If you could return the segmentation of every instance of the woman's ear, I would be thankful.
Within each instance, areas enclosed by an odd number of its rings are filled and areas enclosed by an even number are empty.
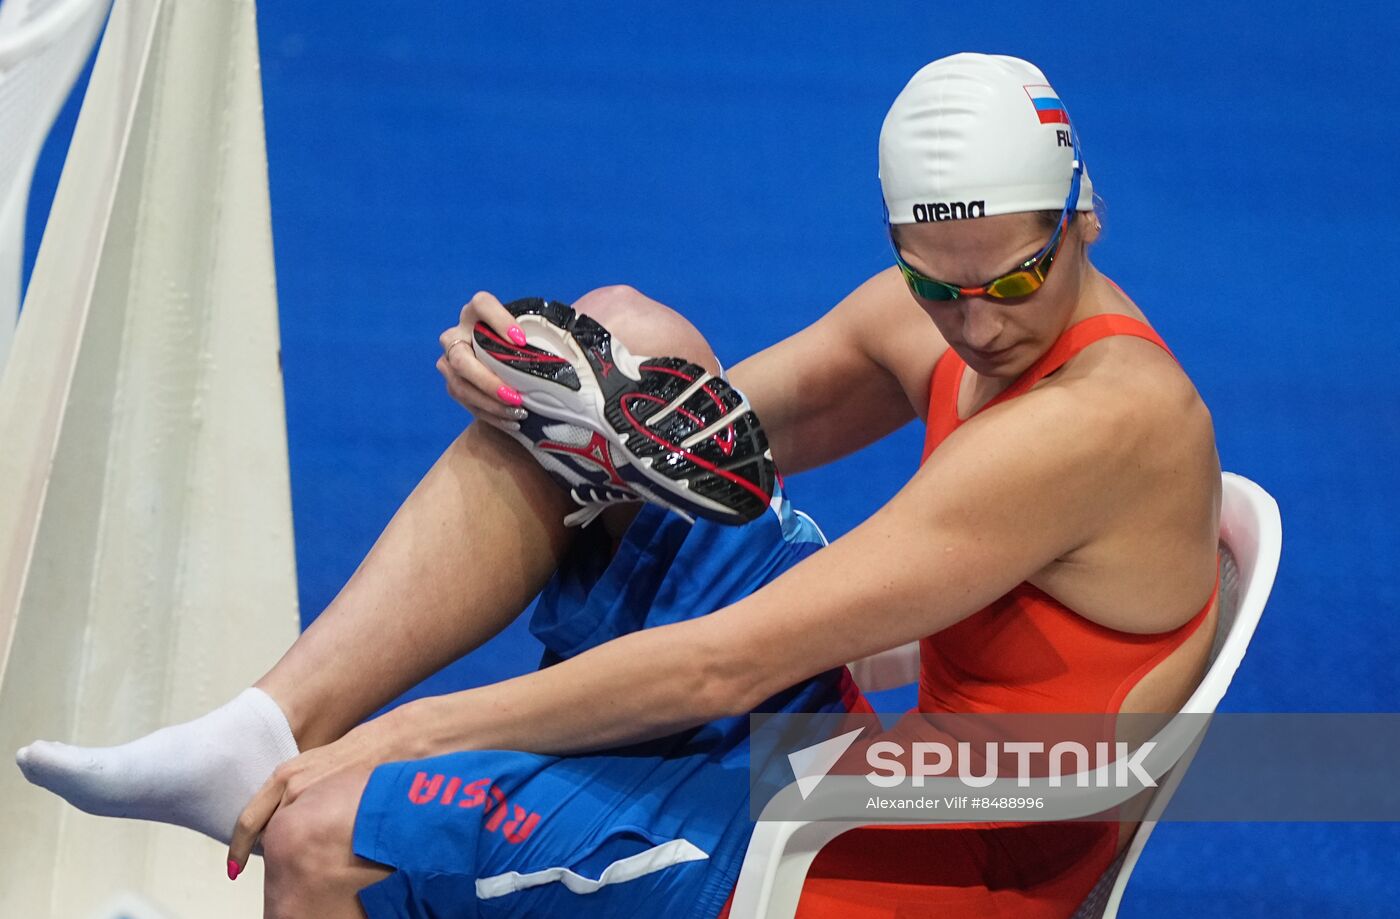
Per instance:
[[[1080,212],[1078,219],[1083,241],[1086,248],[1094,244],[1097,240],[1102,230],[1101,220],[1095,211]]]

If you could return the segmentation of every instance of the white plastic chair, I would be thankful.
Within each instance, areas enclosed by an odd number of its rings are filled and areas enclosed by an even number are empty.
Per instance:
[[[1224,473],[1220,531],[1224,560],[1218,625],[1207,672],[1182,709],[1182,715],[1207,716],[1215,712],[1246,652],[1273,585],[1281,552],[1282,530],[1277,503],[1260,486],[1236,474]],[[741,870],[731,912],[733,919],[790,919],[794,916],[808,869],[822,847],[845,831],[867,824],[838,821],[805,822],[762,819],[757,824]],[[1203,737],[1208,719],[1175,717],[1154,737],[1156,758],[1145,758],[1144,767],[1159,785],[1130,844],[1104,874],[1075,914],[1073,919],[1115,919],[1129,877],[1157,821],[1180,782]],[[849,670],[866,693],[890,689],[917,680],[919,669],[917,642],[852,663]],[[1124,789],[1091,787],[1075,802],[1077,810],[1069,817],[1087,817],[1124,803]],[[776,810],[787,790],[764,810]]]
[[[0,4],[0,370],[4,365],[11,346],[19,306],[26,209],[32,176],[42,145],[68,94],[91,51],[111,0],[3,0]]]

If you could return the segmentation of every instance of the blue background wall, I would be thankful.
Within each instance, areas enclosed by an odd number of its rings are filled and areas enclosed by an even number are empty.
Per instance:
[[[308,621],[331,600],[419,476],[467,420],[436,375],[437,337],[475,290],[570,299],[597,285],[627,281],[690,315],[728,364],[804,326],[889,260],[880,222],[874,146],[883,112],[908,77],[927,60],[966,48],[1020,55],[1041,65],[1075,116],[1096,188],[1108,202],[1107,231],[1094,259],[1142,305],[1192,375],[1214,413],[1223,465],[1258,480],[1280,500],[1286,528],[1285,554],[1273,601],[1225,706],[1235,711],[1395,710],[1400,696],[1400,599],[1393,574],[1400,535],[1394,459],[1400,448],[1396,294],[1390,289],[1400,225],[1396,78],[1387,65],[1400,33],[1388,4],[1220,3],[1120,4],[809,2],[398,4],[262,4],[260,19],[302,613]],[[1393,916],[1400,833],[1395,825],[1177,824],[1160,827],[1129,890],[1123,916]],[[793,479],[790,489],[834,537],[852,528],[914,471],[921,431],[912,426],[846,462]],[[538,650],[520,623],[427,688],[488,682],[533,666]],[[70,101],[37,172],[27,243],[31,265],[76,109]]]

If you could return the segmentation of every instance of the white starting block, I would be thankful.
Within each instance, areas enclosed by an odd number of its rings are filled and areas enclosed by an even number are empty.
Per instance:
[[[96,60],[0,386],[0,919],[244,919],[261,914],[262,862],[254,859],[236,885],[227,881],[225,846],[187,830],[143,822],[92,817],[26,782],[11,757],[34,738],[108,746],[196,716],[226,701],[262,674],[296,637],[298,625],[290,498],[256,25],[253,0],[116,0]]]

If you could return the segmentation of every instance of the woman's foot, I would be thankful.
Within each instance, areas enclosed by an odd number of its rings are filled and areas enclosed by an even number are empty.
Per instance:
[[[277,766],[299,753],[290,725],[277,703],[261,689],[249,688],[221,707],[192,721],[162,729],[118,747],[81,747],[41,740],[19,750],[15,759],[28,781],[54,792],[79,809],[100,816],[129,817],[186,826],[227,844],[239,814]]]

